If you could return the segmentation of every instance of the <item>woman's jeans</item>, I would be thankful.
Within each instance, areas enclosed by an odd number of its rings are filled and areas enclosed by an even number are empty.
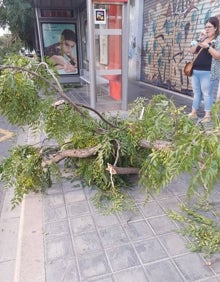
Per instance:
[[[214,95],[218,84],[218,79],[212,80],[210,78],[211,72],[207,71],[193,70],[192,81],[192,87],[194,96],[193,101],[192,108],[197,111],[199,107],[202,100],[203,98],[204,102],[204,108],[205,112],[210,112],[213,104],[214,99]]]

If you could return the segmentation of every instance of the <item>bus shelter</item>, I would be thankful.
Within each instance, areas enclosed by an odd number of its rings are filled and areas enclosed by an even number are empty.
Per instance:
[[[103,1],[97,0],[34,0],[34,5],[36,20],[36,47],[39,51],[42,61],[46,56],[53,60],[59,74],[61,83],[84,83],[88,85],[88,94],[90,98],[90,106],[95,108],[100,95],[108,95],[111,99],[119,102],[123,110],[127,109],[128,62],[129,30],[129,0],[120,0],[122,1],[108,0]]]

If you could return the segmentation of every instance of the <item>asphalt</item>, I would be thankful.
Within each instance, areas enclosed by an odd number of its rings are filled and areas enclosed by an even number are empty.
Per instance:
[[[76,282],[86,281],[107,282],[159,282],[202,281],[215,282],[220,281],[220,254],[216,254],[212,263],[201,254],[191,252],[186,246],[188,239],[181,236],[176,232],[178,225],[166,216],[167,209],[178,210],[180,205],[186,198],[186,192],[188,181],[188,175],[182,175],[173,181],[160,195],[151,195],[149,201],[145,203],[146,194],[138,186],[137,182],[127,191],[134,200],[136,209],[134,212],[126,211],[109,215],[104,215],[94,207],[93,197],[95,190],[85,184],[82,179],[75,178],[71,183],[66,176],[60,183],[55,183],[43,194],[30,194],[26,196],[21,205],[14,210],[10,210],[10,201],[13,191],[3,191],[1,185],[0,194],[0,281],[5,282],[59,282],[63,281]],[[186,111],[190,111],[192,99],[177,93],[150,86],[140,82],[129,82],[129,103],[137,97],[150,97],[155,94],[166,94],[169,98],[172,97],[177,105],[187,105]],[[27,127],[23,132],[14,127],[10,127],[2,117],[0,123],[0,128],[16,134],[13,138],[8,132],[7,138],[0,142],[1,157],[5,156],[12,145],[17,144],[35,144],[43,138],[43,136],[34,136]],[[88,103],[88,97],[81,89],[68,91],[70,96],[80,102]],[[110,111],[117,110],[118,103],[107,103],[104,98],[99,100],[98,108],[103,111]],[[220,204],[220,191],[218,186],[213,193],[212,198],[215,203]]]

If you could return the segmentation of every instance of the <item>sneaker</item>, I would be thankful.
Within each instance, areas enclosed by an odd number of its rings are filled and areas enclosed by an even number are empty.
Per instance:
[[[203,123],[209,123],[211,121],[211,117],[205,117],[201,119],[200,122]]]
[[[191,113],[187,115],[189,116],[188,117],[191,119],[197,119],[198,117],[196,113]]]

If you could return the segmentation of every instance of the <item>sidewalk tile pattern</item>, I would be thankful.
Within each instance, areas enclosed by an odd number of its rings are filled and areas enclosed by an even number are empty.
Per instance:
[[[176,232],[177,227],[176,223],[167,217],[166,212],[168,208],[178,210],[178,205],[186,195],[186,187],[184,183],[188,176],[184,175],[172,182],[160,195],[150,197],[149,202],[145,203],[145,193],[136,185],[127,191],[136,202],[136,211],[125,211],[121,213],[105,215],[95,208],[92,198],[94,191],[88,187],[81,181],[76,179],[70,183],[66,178],[60,183],[55,184],[44,193],[44,231],[46,282],[72,281],[77,282],[85,281],[106,282],[156,282],[165,281],[169,282],[192,281],[201,281],[214,282],[220,281],[220,256],[216,255],[216,261],[210,267],[202,255],[190,252],[186,247],[187,240]],[[220,194],[216,191],[215,199],[220,200]]]

